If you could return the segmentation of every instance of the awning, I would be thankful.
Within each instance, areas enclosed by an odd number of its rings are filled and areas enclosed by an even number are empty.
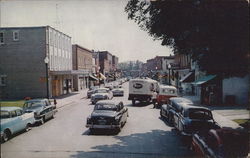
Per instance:
[[[89,75],[89,79],[91,80],[98,81],[98,78],[95,77],[91,75]]]
[[[192,84],[199,85],[203,84],[209,81],[210,80],[214,79],[216,76],[217,75],[209,75],[205,76],[199,79],[192,83]]]
[[[50,71],[51,74],[56,75],[70,75],[68,74],[75,75],[88,75],[89,73],[89,71],[87,70],[67,70],[65,71]]]
[[[101,72],[100,75],[100,79],[105,80],[106,78]]]
[[[190,72],[179,81],[181,82],[192,82],[196,79],[195,78],[194,72]]]

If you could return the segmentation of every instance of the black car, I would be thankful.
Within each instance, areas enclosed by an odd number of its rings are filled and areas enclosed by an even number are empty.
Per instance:
[[[193,105],[193,102],[185,98],[179,97],[174,97],[169,99],[169,103],[167,104],[163,104],[161,107],[160,113],[161,117],[166,118],[168,122],[172,125],[173,125],[174,121],[174,115],[179,112],[180,112],[180,111],[183,106],[192,105]]]
[[[35,121],[42,124],[47,120],[53,118],[57,110],[54,104],[50,104],[50,102],[46,99],[33,99],[25,102],[23,106],[24,111],[28,113],[30,112],[34,112]]]
[[[226,128],[223,128],[219,129],[212,129],[207,132],[197,132],[197,133],[193,135],[192,139],[191,148],[195,153],[197,157],[218,158],[237,158],[242,157],[240,158],[246,157],[248,156],[249,148],[249,135],[247,131],[248,130],[238,129]]]
[[[94,129],[115,129],[119,131],[125,124],[127,120],[128,115],[128,111],[127,107],[124,107],[123,102],[119,101],[103,100],[97,102],[91,115],[87,118],[87,122],[86,127],[88,127],[90,130],[91,131]]]
[[[201,107],[186,105],[187,106],[182,106],[179,112],[175,113],[174,118],[174,126],[177,130],[181,132],[182,136],[183,135],[191,136],[194,132],[195,133],[199,131],[206,131],[210,129],[219,128],[219,126],[215,121],[213,118],[212,112],[207,108],[203,107]]]

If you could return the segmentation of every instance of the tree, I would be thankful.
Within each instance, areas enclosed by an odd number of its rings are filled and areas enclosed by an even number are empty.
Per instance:
[[[128,18],[133,20],[145,31],[156,40],[162,40],[162,45],[169,46],[173,48],[174,53],[190,53],[193,60],[197,62],[202,70],[207,72],[209,74],[216,74],[224,76],[222,77],[238,76],[242,76],[249,73],[250,58],[249,45],[249,2],[246,0],[183,0],[155,0],[150,1],[130,0],[124,10],[128,13]]]

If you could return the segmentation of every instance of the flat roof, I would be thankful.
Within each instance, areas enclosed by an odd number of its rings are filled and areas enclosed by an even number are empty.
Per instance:
[[[18,107],[0,107],[0,110],[3,111],[11,111],[19,109],[22,110],[22,108]]]
[[[50,28],[70,38],[72,38],[70,36],[52,27],[48,25],[46,26],[28,26],[14,27],[0,27],[0,29],[30,29],[45,28]]]

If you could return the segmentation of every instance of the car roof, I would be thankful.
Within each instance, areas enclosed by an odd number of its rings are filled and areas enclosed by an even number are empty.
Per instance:
[[[31,99],[24,102],[26,102],[39,101],[46,101],[48,99],[44,98],[38,98],[34,99]]]
[[[189,103],[193,104],[194,103],[190,100],[186,98],[180,97],[173,97],[168,100],[170,100],[177,103],[182,104],[191,104]]]
[[[205,107],[195,106],[190,105],[182,107],[185,109],[195,109],[202,110],[211,111],[211,110]]]
[[[101,89],[106,90],[110,90],[107,88],[99,88],[95,90],[103,90]]]
[[[165,89],[166,88],[171,89],[175,89],[176,91],[176,87],[167,85],[159,85],[159,88]]]
[[[1,111],[8,111],[19,110],[17,109],[22,110],[22,108],[18,107],[1,107],[1,109],[0,107]]]
[[[121,102],[123,101],[108,100],[101,100],[96,103],[97,104],[111,104],[116,105],[120,103]]]

